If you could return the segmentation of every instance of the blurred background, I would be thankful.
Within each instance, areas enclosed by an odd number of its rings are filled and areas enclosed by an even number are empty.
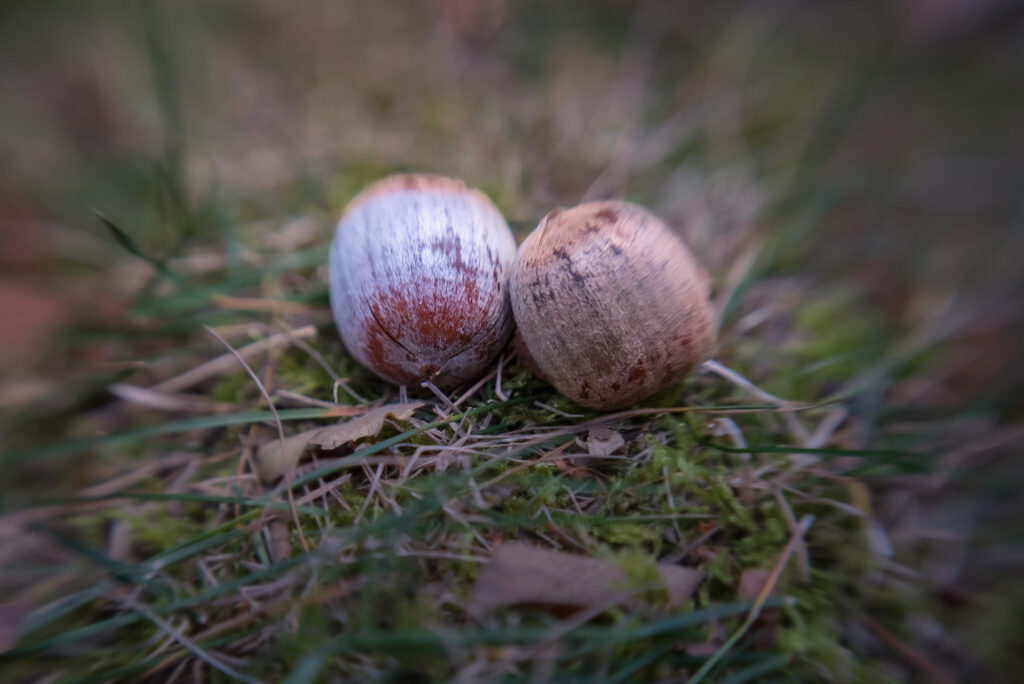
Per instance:
[[[873,483],[876,504],[898,554],[920,573],[907,581],[924,608],[902,637],[959,673],[1006,672],[1021,644],[1022,476],[1021,298],[1024,293],[1024,7],[1011,0],[794,1],[736,2],[439,0],[431,2],[134,1],[7,0],[0,9],[0,449],[21,449],[76,433],[76,418],[105,405],[109,381],[197,343],[200,323],[228,323],[232,309],[137,307],[173,290],[173,274],[198,291],[230,283],[324,309],[323,249],[344,203],[367,182],[396,171],[422,170],[460,177],[493,197],[521,239],[548,209],[594,198],[625,197],[648,206],[679,229],[712,276],[723,329],[720,359],[772,393],[804,402],[842,394],[862,421],[849,442],[859,448],[908,445],[934,456],[924,476],[888,475]],[[9,466],[3,504],[6,512],[90,480],[72,467],[56,475],[20,462]],[[296,254],[304,277],[260,270],[263,264]]]

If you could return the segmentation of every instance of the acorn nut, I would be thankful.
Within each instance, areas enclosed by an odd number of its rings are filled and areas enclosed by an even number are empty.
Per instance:
[[[660,219],[637,205],[619,201],[602,201],[549,212],[520,247],[514,263],[511,280],[512,309],[524,345],[537,369],[561,392],[586,407],[607,410],[629,406],[676,382],[712,354],[715,343],[715,321],[709,299],[706,277],[681,239]]]
[[[505,345],[513,326],[510,310],[508,280],[516,249],[515,240],[502,215],[486,196],[457,180],[433,175],[395,175],[372,184],[350,202],[339,221],[329,255],[330,298],[337,326],[345,346],[357,360],[382,378],[401,385],[430,381],[443,390],[450,390],[477,377]]]

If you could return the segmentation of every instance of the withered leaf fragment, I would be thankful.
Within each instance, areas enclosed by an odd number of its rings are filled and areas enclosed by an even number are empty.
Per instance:
[[[613,561],[542,549],[525,544],[512,542],[497,546],[478,577],[470,597],[468,608],[471,614],[479,616],[503,606],[527,604],[557,608],[573,608],[588,607],[606,603],[618,595],[623,596],[618,605],[629,605],[635,598],[636,583],[630,581],[626,571]],[[658,564],[657,570],[663,589],[668,594],[670,605],[677,606],[692,594],[703,578],[703,573],[694,569],[670,564]]]
[[[272,481],[288,472],[298,464],[304,451],[308,445],[318,446],[326,450],[336,449],[360,439],[378,434],[383,429],[385,420],[390,417],[396,420],[407,420],[424,403],[391,404],[374,408],[359,416],[335,425],[305,431],[284,439],[283,443],[278,439],[271,440],[261,446],[257,455],[258,468],[261,479],[266,482]]]

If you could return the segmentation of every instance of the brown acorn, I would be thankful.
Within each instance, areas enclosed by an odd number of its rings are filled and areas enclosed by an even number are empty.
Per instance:
[[[706,277],[681,239],[660,219],[637,205],[620,201],[602,201],[549,212],[520,247],[512,267],[511,288],[512,309],[524,346],[541,374],[561,392],[584,406],[605,410],[627,407],[674,383],[711,355],[715,345],[715,320],[709,300]]]

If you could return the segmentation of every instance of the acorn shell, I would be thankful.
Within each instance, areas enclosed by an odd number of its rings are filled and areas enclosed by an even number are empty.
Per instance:
[[[477,377],[506,343],[513,326],[508,295],[508,279],[516,248],[514,238],[501,214],[486,196],[455,179],[426,175],[396,175],[372,184],[349,203],[338,225],[329,255],[330,296],[333,312],[343,342],[354,357],[379,376],[394,383],[417,385],[426,379],[446,391]]]
[[[604,201],[551,211],[521,245],[513,265],[511,284],[512,309],[523,341],[534,364],[558,390],[586,407],[607,410],[629,406],[674,383],[712,354],[715,343],[715,323],[706,278],[683,242],[663,221],[637,205],[619,201]]]

